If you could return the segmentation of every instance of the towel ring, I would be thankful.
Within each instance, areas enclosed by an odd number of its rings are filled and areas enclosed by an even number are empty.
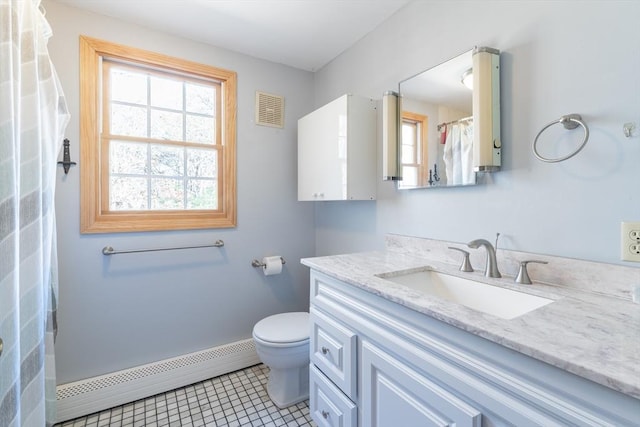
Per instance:
[[[564,161],[574,156],[583,149],[587,142],[589,137],[589,130],[579,114],[570,114],[562,116],[557,120],[551,122],[545,126],[540,130],[535,138],[532,148],[535,155],[541,161],[552,163]],[[571,130],[577,128],[578,126],[582,126],[584,133],[584,139],[581,145],[573,152],[563,157],[555,158],[547,158],[540,155],[537,149],[537,143],[540,136],[545,130],[553,125],[558,123],[562,124],[566,130]]]

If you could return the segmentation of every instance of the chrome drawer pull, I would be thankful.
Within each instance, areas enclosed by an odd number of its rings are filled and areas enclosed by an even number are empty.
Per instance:
[[[323,346],[321,349],[321,351],[323,355],[327,355],[330,351],[328,348]]]
[[[328,411],[322,410],[322,416],[324,419],[328,419],[330,414]]]

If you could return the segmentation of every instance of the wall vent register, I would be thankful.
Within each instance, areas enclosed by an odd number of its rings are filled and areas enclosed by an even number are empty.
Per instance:
[[[255,107],[256,115],[256,124],[263,126],[282,128],[284,127],[284,97],[257,91],[256,94],[256,109]]]

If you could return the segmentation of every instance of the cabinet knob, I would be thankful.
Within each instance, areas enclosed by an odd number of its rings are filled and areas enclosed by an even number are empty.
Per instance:
[[[321,349],[322,354],[326,355],[331,351],[328,348],[323,346]]]
[[[328,419],[330,414],[328,411],[322,410],[321,412],[322,416],[324,419]]]

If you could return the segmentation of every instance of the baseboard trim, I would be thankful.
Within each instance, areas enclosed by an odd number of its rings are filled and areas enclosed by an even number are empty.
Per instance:
[[[253,339],[247,339],[193,353],[75,382],[59,385],[57,389],[57,423],[76,418],[151,396],[261,363],[259,361]]]

